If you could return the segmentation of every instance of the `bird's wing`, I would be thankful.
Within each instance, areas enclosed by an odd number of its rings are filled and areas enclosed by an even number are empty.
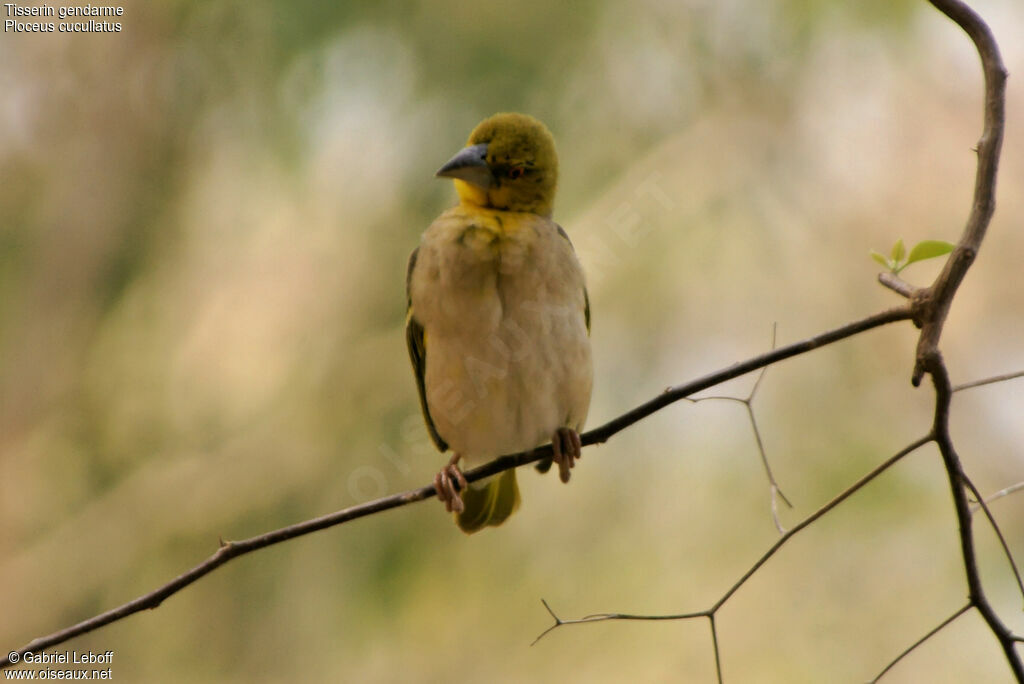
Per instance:
[[[589,334],[591,330],[591,312],[588,292],[584,284],[583,292],[584,300],[584,316],[587,333]],[[567,233],[557,222],[555,225],[560,236],[568,242],[570,247],[575,251],[571,241]]]
[[[585,285],[583,289],[585,307],[584,311],[585,323],[587,332],[589,337],[591,330],[591,312],[588,292]]]
[[[430,414],[427,402],[425,383],[426,359],[426,336],[423,326],[416,320],[413,309],[411,297],[411,282],[417,259],[418,248],[412,252],[408,263],[406,288],[407,300],[406,339],[411,362],[416,380],[421,409],[430,435],[437,448],[443,452],[447,450],[448,446],[438,433]]]

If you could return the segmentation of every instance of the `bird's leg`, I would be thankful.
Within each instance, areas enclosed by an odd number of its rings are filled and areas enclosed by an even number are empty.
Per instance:
[[[462,456],[455,452],[446,466],[439,471],[434,479],[434,484],[438,497],[445,505],[446,511],[461,513],[465,508],[460,494],[468,485],[466,480],[457,464]]]
[[[576,430],[567,427],[557,428],[552,438],[553,461],[558,464],[560,480],[566,484],[570,478],[570,469],[574,467],[576,459],[581,458],[582,446],[579,434]]]

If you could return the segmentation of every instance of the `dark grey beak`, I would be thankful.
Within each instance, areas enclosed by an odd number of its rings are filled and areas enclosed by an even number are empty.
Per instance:
[[[486,161],[488,145],[484,143],[466,147],[461,150],[455,155],[437,171],[436,176],[441,177],[458,178],[485,190],[489,189],[493,183],[493,175]]]

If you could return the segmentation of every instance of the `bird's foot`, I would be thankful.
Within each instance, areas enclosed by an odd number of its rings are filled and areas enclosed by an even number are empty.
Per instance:
[[[454,454],[445,467],[435,475],[434,484],[438,499],[444,503],[447,512],[463,512],[464,506],[460,493],[467,488],[468,484],[457,464],[461,457],[461,454]]]
[[[574,467],[577,459],[581,458],[582,446],[578,431],[565,427],[556,430],[552,438],[553,461],[558,464],[560,480],[566,484],[570,478],[570,469]]]

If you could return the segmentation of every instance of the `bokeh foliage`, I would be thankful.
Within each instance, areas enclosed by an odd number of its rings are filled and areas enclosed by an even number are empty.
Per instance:
[[[590,278],[597,377],[590,424],[611,418],[666,386],[765,350],[775,321],[783,344],[889,305],[867,251],[897,238],[956,240],[969,203],[980,108],[980,70],[964,36],[922,2],[540,2],[218,2],[126,3],[122,34],[3,36],[0,55],[0,638],[11,647],[136,596],[202,559],[222,537],[239,538],[426,482],[442,461],[423,431],[403,341],[405,258],[432,217],[454,200],[450,186],[431,177],[482,117],[499,110],[527,111],[546,121],[560,143],[562,182],[556,216],[572,236]],[[570,486],[524,472],[522,511],[504,527],[466,539],[433,504],[419,504],[240,559],[160,607],[70,644],[69,649],[115,650],[114,676],[121,681],[436,680],[712,681],[713,663],[705,624],[604,624],[563,630],[527,649],[546,624],[542,595],[567,617],[605,610],[668,612],[705,608],[775,539],[765,482],[745,417],[736,405],[674,406],[584,456]],[[720,615],[726,679],[738,681],[860,681],[962,603],[964,588],[946,485],[935,452],[911,457],[786,549]],[[930,395],[908,386],[915,333],[908,324],[878,331],[771,369],[755,405],[776,475],[797,508],[783,517],[791,525],[928,427]],[[1015,128],[1024,104],[1012,81],[998,210],[984,250],[952,310],[944,348],[957,382],[1024,368],[1024,293],[1015,281],[1023,248],[1024,143]],[[958,395],[953,428],[968,470],[986,493],[1024,479],[1024,391],[1010,384]],[[966,617],[906,661],[891,681],[1001,681],[1009,676],[981,622]],[[984,2],[1011,73],[1024,72],[1024,15],[1017,3]],[[986,577],[1002,612],[1021,629],[1019,602],[991,535],[980,534]],[[1024,556],[1021,498],[993,506],[1018,557]],[[939,267],[930,262],[907,269],[905,278],[925,284]],[[745,394],[752,379],[722,390]]]

